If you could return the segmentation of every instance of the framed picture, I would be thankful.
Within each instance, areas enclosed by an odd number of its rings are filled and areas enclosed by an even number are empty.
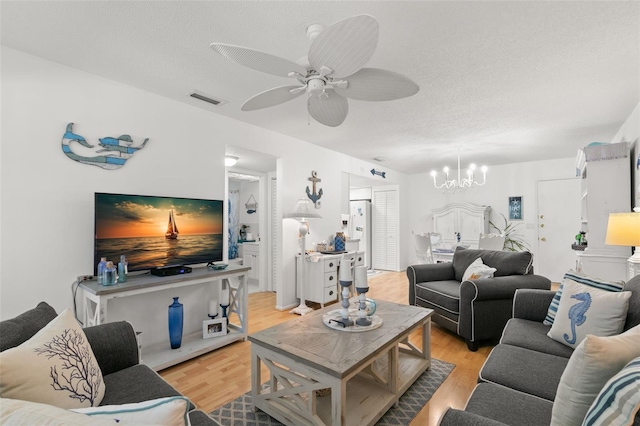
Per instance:
[[[220,318],[218,319],[214,319],[203,321],[203,339],[220,336],[227,335],[226,318]]]
[[[522,196],[515,196],[513,197],[509,197],[509,203],[508,207],[509,213],[509,220],[523,220],[522,201]]]

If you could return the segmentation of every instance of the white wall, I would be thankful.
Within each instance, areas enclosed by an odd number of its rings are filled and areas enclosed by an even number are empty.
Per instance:
[[[640,102],[619,130],[610,143],[629,142],[631,145],[631,153],[632,187],[633,197],[632,207],[640,207],[640,169],[637,164],[640,160]]]
[[[10,49],[1,47],[2,116],[0,169],[1,175],[1,215],[0,318],[9,318],[35,306],[40,300],[48,301],[58,312],[72,306],[71,285],[78,275],[91,273],[93,266],[93,192],[112,192],[219,199],[225,199],[225,177],[223,161],[226,144],[262,152],[278,157],[280,196],[279,211],[286,213],[292,210],[298,198],[303,198],[311,171],[317,170],[324,193],[320,212],[324,219],[312,221],[309,243],[318,236],[333,234],[340,226],[343,172],[365,175],[374,165],[292,138],[220,116],[206,111]],[[127,318],[144,331],[148,344],[166,338],[166,309],[173,296],[179,296],[185,305],[185,332],[197,330],[208,309],[200,301],[209,297],[204,288],[162,292],[119,301],[109,313],[111,319]],[[68,122],[75,122],[74,131],[92,141],[100,137],[128,134],[136,141],[149,137],[149,143],[120,169],[110,171],[72,161],[61,152],[61,140]],[[277,285],[277,304],[282,307],[295,305],[294,276],[294,255],[297,250],[297,228],[294,232],[283,226],[282,282]],[[406,175],[389,171],[386,180],[396,184],[407,184]]]

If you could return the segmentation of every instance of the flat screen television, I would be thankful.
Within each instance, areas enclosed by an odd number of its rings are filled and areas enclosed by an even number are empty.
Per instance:
[[[128,261],[128,271],[136,271],[171,265],[184,265],[223,261],[223,201],[219,200],[99,193],[95,193],[94,275],[101,256],[117,264],[121,255],[125,255]]]

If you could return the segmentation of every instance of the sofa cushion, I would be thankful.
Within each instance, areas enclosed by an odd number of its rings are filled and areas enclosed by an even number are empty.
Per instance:
[[[540,322],[516,318],[512,318],[508,322],[503,331],[500,343],[516,346],[562,357],[568,358],[573,354],[573,349],[548,337],[547,333],[551,327]]]
[[[620,335],[607,337],[600,337],[588,335],[576,349],[570,359],[560,381],[553,407],[551,426],[562,426],[581,425],[589,408],[607,381],[623,368],[628,363],[635,358],[640,356],[640,326],[637,326]]]
[[[133,403],[118,405],[112,405],[72,410],[72,411],[90,416],[95,419],[112,419],[116,423],[146,425],[179,426],[189,425],[188,413],[190,401],[185,397],[181,396],[176,396],[145,401],[138,403]]]
[[[627,316],[624,328],[625,331],[640,324],[640,275],[636,275],[636,276],[627,282],[624,287],[624,291],[630,291],[632,294],[629,300],[629,304]]]
[[[586,426],[608,426],[613,424],[626,425],[631,425],[634,421],[634,415],[637,418],[640,408],[640,356],[629,363],[606,383],[596,398],[586,414],[583,425]]]
[[[4,426],[39,425],[54,426],[115,426],[114,420],[102,419],[96,419],[84,414],[71,411],[51,405],[16,399],[0,398],[0,423]]]
[[[552,403],[553,402],[500,386],[487,383],[479,383],[472,393],[467,403],[465,410],[466,411],[510,425],[529,426],[548,425],[551,417]]]
[[[462,281],[493,277],[495,272],[496,272],[496,268],[492,268],[488,266],[483,263],[482,258],[479,258],[472,262],[469,266],[463,275]]]
[[[457,281],[462,281],[464,273],[471,263],[481,256],[484,264],[497,269],[493,276],[499,277],[499,276],[522,275],[532,273],[533,257],[530,252],[509,252],[489,250],[480,250],[470,249],[462,250],[458,249],[455,253],[452,261],[455,272],[455,277]]]
[[[568,280],[564,284],[563,291],[555,320],[549,331],[548,336],[557,341],[574,348],[584,339],[587,334],[593,334],[597,336],[612,336],[622,332],[627,314],[628,302],[631,295],[630,291],[612,292],[601,290]]]
[[[612,281],[589,277],[583,274],[570,270],[564,276],[561,284],[549,306],[547,314],[543,322],[547,325],[552,325],[554,321],[560,301],[563,291],[565,281],[570,281],[582,284],[591,287],[607,291],[616,292],[622,291],[624,285],[624,281]]]
[[[532,395],[552,401],[555,397],[560,378],[568,362],[567,358],[552,355],[504,344],[498,344],[493,350],[480,371],[479,380],[500,385]]]
[[[57,314],[55,310],[45,302],[40,302],[35,308],[25,312],[14,318],[0,322],[0,352],[10,348],[15,347],[23,343],[29,339],[52,320],[56,318]]]
[[[100,368],[82,329],[68,308],[28,340],[20,345],[0,353],[0,397],[18,399],[54,405],[61,408],[79,408],[99,405],[105,393],[105,386]]]
[[[459,314],[460,282],[451,280],[445,281],[432,281],[417,283],[415,286],[416,299],[420,299],[423,303],[422,304],[427,303],[431,305],[442,309],[447,312],[457,315]]]
[[[145,365],[140,364],[108,375],[104,376],[104,380],[106,387],[106,391],[101,405],[117,405],[121,404],[142,402],[147,400],[175,396],[180,396],[182,395],[154,371]],[[190,402],[190,409],[196,408]]]

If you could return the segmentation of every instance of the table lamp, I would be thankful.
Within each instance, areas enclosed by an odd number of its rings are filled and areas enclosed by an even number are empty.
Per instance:
[[[289,312],[301,315],[311,312],[313,309],[307,306],[304,295],[305,289],[305,272],[306,264],[305,238],[308,231],[307,220],[311,218],[322,218],[319,214],[315,212],[313,203],[308,199],[299,199],[297,202],[293,212],[284,216],[286,218],[292,218],[300,221],[299,233],[300,235],[301,268],[301,273],[302,277],[300,283],[299,295],[300,301],[300,305]]]
[[[623,213],[610,213],[609,216],[605,244],[611,245],[628,246],[635,246],[634,254],[628,258],[628,269],[627,278],[630,279],[640,274],[640,208],[636,207],[633,212]]]

